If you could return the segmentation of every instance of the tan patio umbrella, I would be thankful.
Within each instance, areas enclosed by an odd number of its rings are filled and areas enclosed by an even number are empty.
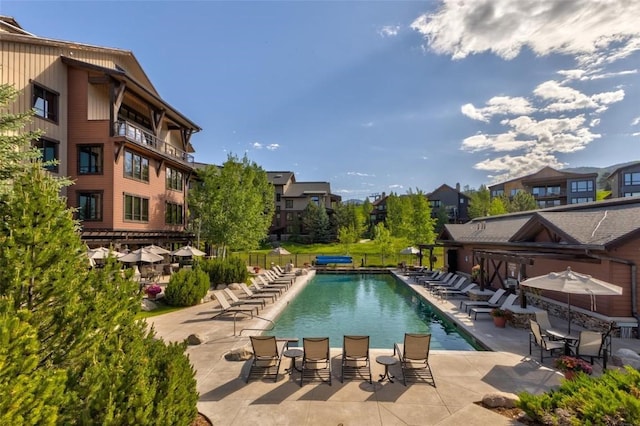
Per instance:
[[[153,253],[160,255],[170,254],[170,250],[157,246],[152,244],[152,245],[147,246],[143,247],[145,249]]]
[[[595,297],[599,295],[606,296],[613,296],[622,295],[622,288],[607,282],[594,278],[590,275],[582,274],[572,271],[569,266],[566,271],[560,272],[552,272],[546,275],[530,278],[520,283],[523,286],[545,290],[557,291],[567,294],[567,302],[569,311],[568,326],[568,332],[571,333],[571,311],[570,294],[588,295],[591,296],[591,310],[596,311],[596,301]]]
[[[125,263],[136,263],[140,262],[149,263],[153,263],[158,262],[163,260],[162,256],[154,253],[143,248],[136,250],[131,252],[119,258],[118,260]]]
[[[269,252],[269,254],[274,255],[291,255],[291,253],[287,250],[281,247],[277,247],[275,248]]]
[[[170,253],[174,256],[183,257],[199,256],[203,256],[206,254],[205,253],[199,250],[188,245],[183,247],[182,247]]]
[[[90,260],[102,260],[107,258],[111,256],[118,258],[122,256],[123,254],[105,247],[99,247],[94,249],[90,249],[86,252]]]

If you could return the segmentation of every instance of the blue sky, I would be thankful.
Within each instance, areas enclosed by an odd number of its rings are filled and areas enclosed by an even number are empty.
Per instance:
[[[198,162],[221,164],[229,153],[247,156],[267,170],[295,171],[297,181],[329,181],[333,192],[349,200],[383,192],[406,193],[409,189],[429,192],[443,184],[476,187],[534,172],[543,167],[605,166],[640,159],[640,2],[621,0],[497,0],[312,2],[122,1],[101,2],[19,1],[0,0],[0,14],[13,16],[26,30],[43,37],[132,50],[162,97],[204,129],[192,138]]]

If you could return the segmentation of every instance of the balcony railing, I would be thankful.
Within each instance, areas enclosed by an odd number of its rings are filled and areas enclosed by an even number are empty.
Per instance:
[[[161,154],[175,158],[185,163],[194,164],[194,156],[156,137],[151,133],[138,127],[127,121],[118,120],[115,124],[115,134],[118,136],[123,136],[128,140],[139,145],[149,148]]]

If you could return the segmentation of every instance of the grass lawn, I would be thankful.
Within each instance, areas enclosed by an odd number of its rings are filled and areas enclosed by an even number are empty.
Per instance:
[[[160,301],[156,302],[158,308],[152,311],[141,311],[136,315],[136,319],[143,319],[156,316],[186,308],[184,307],[178,307],[170,306]]]

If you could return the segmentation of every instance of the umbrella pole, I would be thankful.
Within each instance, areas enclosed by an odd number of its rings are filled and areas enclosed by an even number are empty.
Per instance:
[[[571,318],[572,320],[571,313],[571,307],[570,298],[570,294],[567,295],[568,305],[568,334],[572,333],[571,332]]]

